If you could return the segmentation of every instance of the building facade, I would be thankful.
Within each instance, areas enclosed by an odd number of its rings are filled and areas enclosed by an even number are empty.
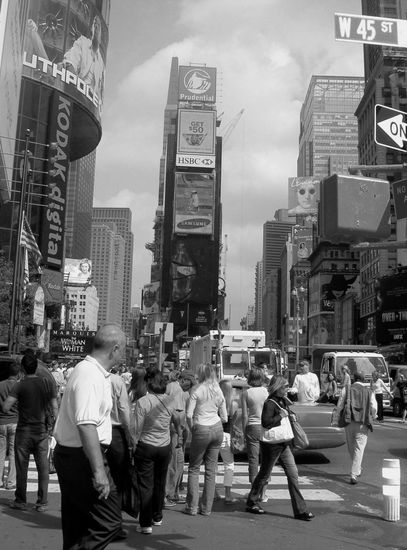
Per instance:
[[[123,238],[124,246],[124,250],[123,267],[118,270],[116,279],[120,280],[120,294],[115,297],[120,300],[122,300],[121,315],[120,323],[127,335],[130,335],[131,329],[130,313],[131,303],[132,276],[134,243],[133,234],[131,230],[132,214],[130,208],[93,208],[92,220],[93,224],[106,224],[113,223],[115,226],[115,234]],[[94,271],[99,270],[95,257],[95,264]],[[112,254],[114,253],[114,249],[112,249]],[[103,250],[99,249],[102,254]]]

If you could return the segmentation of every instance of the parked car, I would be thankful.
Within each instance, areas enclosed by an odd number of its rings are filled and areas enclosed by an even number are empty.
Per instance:
[[[299,422],[304,429],[309,440],[309,450],[315,450],[338,447],[344,445],[346,441],[344,429],[331,426],[331,419],[334,405],[327,403],[320,403],[313,405],[301,404],[294,402],[291,408],[296,415]],[[241,394],[248,386],[246,380],[237,380],[232,380],[233,390],[233,398],[238,404],[239,410],[241,406]]]
[[[393,396],[391,402],[391,407],[394,416],[399,417],[402,415],[403,407],[403,400],[399,390],[397,387],[394,387],[394,391]],[[398,378],[399,374],[405,375],[404,376],[407,381],[407,365],[389,365],[389,373],[390,377],[394,383]]]

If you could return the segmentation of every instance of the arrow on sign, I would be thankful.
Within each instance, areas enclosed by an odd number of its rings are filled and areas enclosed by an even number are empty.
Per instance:
[[[403,147],[403,143],[407,141],[407,124],[403,122],[403,114],[398,114],[393,117],[377,123],[377,124],[399,147]]]

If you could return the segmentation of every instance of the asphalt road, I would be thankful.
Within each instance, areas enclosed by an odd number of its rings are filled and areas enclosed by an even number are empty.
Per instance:
[[[108,546],[113,550],[136,549],[151,550],[207,550],[221,546],[223,550],[259,550],[267,548],[313,550],[324,548],[331,550],[389,549],[394,550],[407,550],[407,482],[405,478],[407,463],[407,424],[402,424],[388,416],[384,425],[376,425],[374,432],[370,435],[363,465],[363,474],[356,486],[349,485],[349,459],[345,447],[320,452],[303,452],[297,455],[301,489],[312,512],[317,516],[311,523],[293,520],[284,474],[277,469],[273,476],[268,492],[269,502],[263,505],[267,512],[264,516],[253,516],[244,511],[244,496],[249,490],[246,462],[237,463],[234,487],[235,497],[241,499],[235,504],[227,506],[221,501],[215,503],[211,517],[196,516],[192,517],[182,514],[182,504],[165,512],[163,526],[154,528],[153,536],[145,536],[135,532],[136,522],[125,515],[124,525],[129,531],[128,540]],[[52,550],[63,548],[60,528],[59,497],[57,481],[54,476],[50,485],[50,510],[46,513],[38,513],[32,510],[20,512],[9,509],[7,503],[14,495],[0,489],[0,550]],[[401,466],[401,519],[397,522],[384,521],[382,517],[382,485],[381,470],[383,458],[399,458]],[[35,503],[35,473],[33,469],[30,473],[29,502]],[[219,475],[220,486],[223,478]]]

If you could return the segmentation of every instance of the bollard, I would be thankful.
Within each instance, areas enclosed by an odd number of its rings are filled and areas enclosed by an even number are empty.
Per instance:
[[[389,521],[398,521],[400,518],[400,463],[399,459],[383,459],[382,475],[383,481],[383,519]]]

